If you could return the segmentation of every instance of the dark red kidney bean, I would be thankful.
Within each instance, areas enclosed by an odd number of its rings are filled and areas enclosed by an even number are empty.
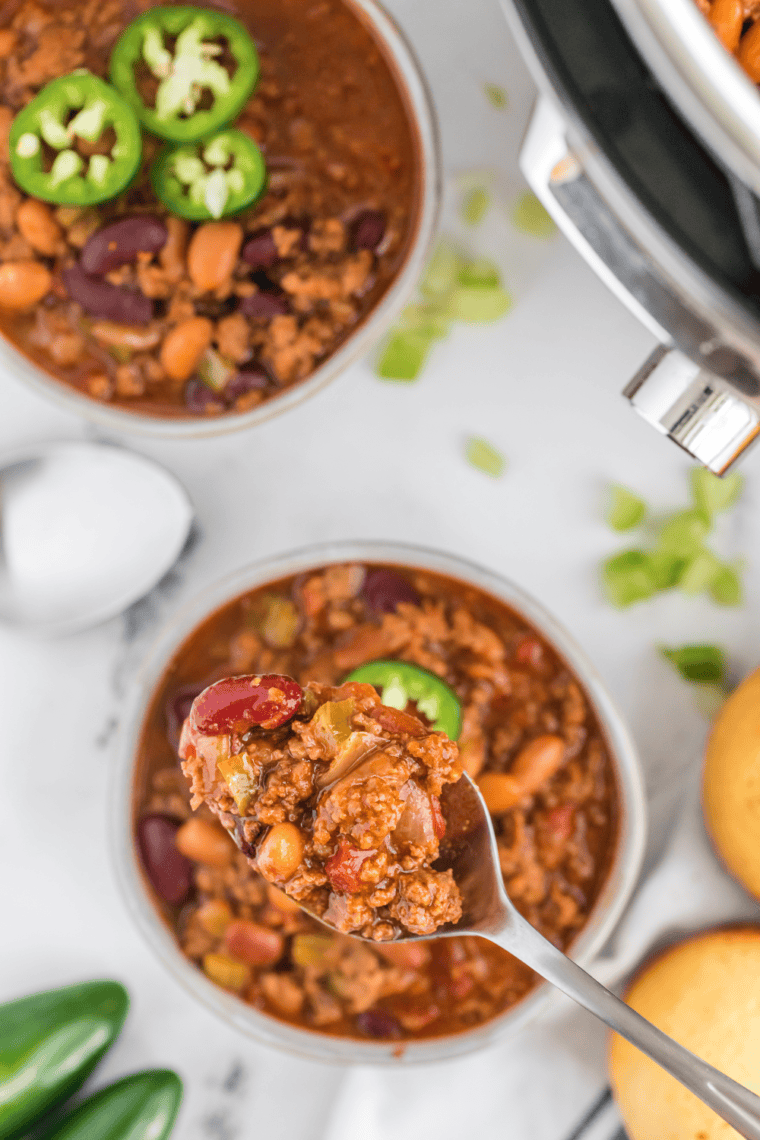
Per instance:
[[[288,299],[281,294],[259,291],[243,299],[238,310],[245,316],[252,319],[259,318],[265,318],[269,319],[275,316],[288,314],[290,308]]]
[[[223,406],[216,394],[203,382],[197,379],[192,379],[185,384],[184,397],[185,404],[189,411],[199,415],[205,415],[210,408],[216,411],[221,410]]]
[[[77,265],[63,271],[62,278],[70,298],[79,304],[89,315],[125,325],[147,325],[152,321],[154,309],[153,302],[140,291],[114,285],[100,278],[89,276]]]
[[[377,613],[391,613],[395,611],[400,603],[419,605],[421,600],[418,593],[407,579],[391,570],[380,568],[367,572],[361,592],[369,607]]]
[[[271,230],[267,229],[255,234],[244,246],[242,250],[242,259],[251,266],[258,268],[269,268],[281,259]]]
[[[325,863],[325,871],[331,886],[336,891],[354,893],[358,892],[363,886],[360,876],[362,865],[369,858],[377,854],[375,849],[361,850],[346,840],[342,839],[339,843],[337,850]]]
[[[375,250],[383,240],[386,230],[386,218],[382,212],[375,210],[365,210],[354,219],[351,229],[352,237],[352,243],[355,249],[364,249]]]
[[[184,686],[175,692],[167,702],[165,708],[165,716],[167,728],[167,736],[174,749],[178,747],[182,726],[190,711],[194,700],[205,687],[204,683]]]
[[[80,264],[85,273],[92,275],[104,275],[125,264],[135,261],[140,252],[156,253],[162,250],[168,239],[168,228],[160,218],[148,215],[120,219],[106,226],[92,235],[85,244],[80,257]]]
[[[357,1028],[366,1036],[378,1039],[397,1039],[401,1037],[401,1026],[397,1019],[387,1011],[379,1008],[371,1008],[357,1015],[356,1020]]]
[[[178,906],[188,898],[192,889],[192,864],[176,847],[175,838],[181,824],[174,818],[160,814],[146,815],[139,821],[137,829],[140,854],[147,876],[159,896],[170,905]]]
[[[280,726],[292,718],[301,706],[303,695],[302,687],[292,678],[281,675],[243,675],[223,679],[205,689],[193,702],[192,717],[199,731],[206,735],[219,735],[245,731],[255,725],[269,730]]]
[[[262,369],[253,369],[245,371],[241,371],[228,382],[224,389],[224,395],[226,400],[231,403],[246,393],[253,391],[264,391],[270,384],[270,379],[267,373]]]

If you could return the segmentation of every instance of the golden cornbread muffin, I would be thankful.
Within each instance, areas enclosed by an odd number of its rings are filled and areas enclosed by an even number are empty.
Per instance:
[[[705,932],[670,949],[644,968],[625,995],[629,1005],[685,1047],[755,1092],[760,1091],[760,928],[743,927]],[[611,1085],[630,1140],[727,1140],[740,1135],[674,1079],[622,1038],[613,1034],[609,1056]]]
[[[760,668],[743,681],[727,701],[718,716],[710,735],[706,751],[703,781],[703,805],[706,826],[720,855],[729,869],[755,897],[760,898]]]

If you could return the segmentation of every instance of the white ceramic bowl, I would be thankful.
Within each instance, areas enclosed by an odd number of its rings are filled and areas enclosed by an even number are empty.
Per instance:
[[[553,992],[548,984],[540,985],[515,1007],[482,1026],[452,1036],[409,1042],[400,1054],[398,1044],[333,1037],[287,1024],[257,1010],[214,985],[182,953],[147,892],[133,838],[133,768],[145,719],[154,691],[175,651],[192,631],[220,607],[244,593],[272,581],[310,571],[332,562],[383,562],[436,572],[468,583],[506,603],[543,634],[581,682],[596,715],[613,760],[620,800],[619,838],[610,873],[586,925],[572,946],[572,957],[587,966],[608,939],[630,897],[639,874],[646,832],[646,813],[640,768],[636,750],[625,724],[591,663],[563,628],[540,605],[515,584],[472,563],[444,553],[406,545],[359,541],[310,547],[242,569],[203,592],[174,616],[159,636],[133,683],[121,721],[113,792],[115,855],[118,876],[129,908],[139,928],[168,969],[194,997],[246,1035],[312,1059],[350,1063],[390,1063],[429,1062],[460,1056],[519,1031],[535,1016]]]
[[[383,297],[338,349],[307,378],[246,413],[182,419],[161,418],[114,407],[91,398],[45,372],[19,352],[10,341],[0,335],[0,371],[26,384],[68,409],[115,431],[175,439],[191,439],[215,436],[248,428],[284,413],[326,386],[376,343],[392,325],[413,294],[427,260],[436,232],[442,193],[442,171],[438,126],[430,93],[418,61],[404,34],[376,0],[345,0],[371,29],[375,40],[380,44],[403,96],[415,138],[419,175],[412,235],[403,264]]]

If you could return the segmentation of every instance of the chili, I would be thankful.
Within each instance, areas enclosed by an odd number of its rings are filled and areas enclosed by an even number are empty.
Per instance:
[[[111,80],[133,108],[147,129],[159,137],[180,143],[193,142],[205,137],[236,118],[254,89],[259,73],[259,59],[254,43],[243,25],[232,17],[218,12],[186,6],[153,8],[129,25],[116,44],[111,59]],[[139,73],[144,65],[158,83],[153,106],[143,96]],[[218,57],[226,53],[219,40],[225,40],[227,53],[233,57],[236,67],[232,76]],[[212,100],[211,108],[203,109],[202,103],[208,91]],[[166,47],[167,36],[176,39],[173,52]]]
[[[371,684],[380,691],[382,704],[404,711],[409,703],[413,703],[419,712],[431,723],[433,730],[446,733],[453,742],[457,740],[461,730],[461,708],[458,698],[449,686],[434,674],[411,663],[388,660],[378,660],[362,666],[350,673],[346,680]]]
[[[133,110],[115,91],[95,75],[83,70],[52,81],[17,116],[12,126],[9,142],[11,165],[15,180],[23,190],[41,200],[61,205],[91,206],[113,198],[126,188],[136,174],[142,158],[142,142],[139,124]],[[93,144],[99,141],[109,129],[115,133],[115,141],[108,154],[92,154],[88,161],[76,148],[77,138]],[[47,170],[46,158],[51,150],[56,154]]]
[[[260,150],[250,137],[238,130],[226,129],[201,142],[164,150],[152,167],[151,179],[156,195],[173,214],[192,221],[203,221],[235,214],[250,206],[260,195],[266,186],[266,167]]]

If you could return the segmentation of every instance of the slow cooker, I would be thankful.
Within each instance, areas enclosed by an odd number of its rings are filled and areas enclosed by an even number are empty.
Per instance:
[[[508,20],[540,90],[519,161],[530,186],[574,246],[624,304],[650,329],[660,343],[623,391],[634,408],[658,430],[715,473],[723,473],[760,434],[760,92],[722,45],[693,0],[502,0]]]

